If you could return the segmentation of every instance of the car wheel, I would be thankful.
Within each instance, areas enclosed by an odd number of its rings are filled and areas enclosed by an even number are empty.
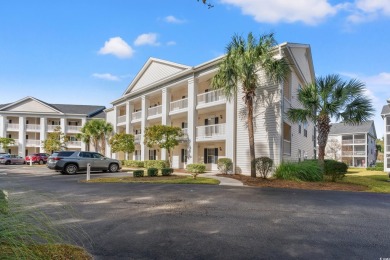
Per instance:
[[[6,161],[5,164],[6,165],[10,165],[12,163],[10,161]]]
[[[44,163],[43,160],[39,160],[38,164],[39,162],[39,165],[42,165]]]
[[[67,165],[66,165],[64,170],[66,174],[74,174],[76,173],[78,169],[77,165],[73,164],[69,164]]]
[[[113,163],[109,165],[109,171],[112,172],[117,172],[119,168],[118,164],[114,163]]]

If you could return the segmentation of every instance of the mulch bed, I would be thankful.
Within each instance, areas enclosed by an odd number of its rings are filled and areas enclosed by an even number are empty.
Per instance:
[[[301,182],[288,180],[272,179],[265,179],[257,177],[253,178],[249,176],[238,174],[218,174],[218,176],[232,178],[241,181],[245,185],[250,186],[261,187],[284,188],[298,189],[317,190],[328,190],[351,191],[364,191],[368,189],[366,186],[359,185],[346,183],[332,182]]]

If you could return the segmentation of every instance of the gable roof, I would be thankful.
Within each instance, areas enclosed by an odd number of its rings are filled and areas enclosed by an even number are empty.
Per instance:
[[[192,68],[188,66],[155,58],[149,58],[142,68],[130,84],[126,90],[123,94],[124,96],[132,91],[141,89],[152,83],[156,82],[176,74],[183,71]]]
[[[338,135],[345,134],[364,133],[369,133],[372,127],[376,138],[376,134],[374,122],[373,120],[370,120],[357,125],[352,125],[344,124],[343,122],[339,123],[335,123],[331,124],[331,127],[329,135]]]
[[[388,104],[384,106],[383,105],[382,111],[381,113],[382,117],[386,115],[390,114],[390,99],[387,100]]]
[[[54,113],[55,112],[62,114],[76,114],[85,115],[88,117],[94,117],[102,113],[102,112],[105,108],[105,106],[88,105],[83,105],[61,104],[51,104],[30,96],[29,96],[15,102],[6,104],[0,104],[0,112],[3,111],[8,108],[15,106],[28,100],[32,100],[37,102],[47,107],[52,109]]]

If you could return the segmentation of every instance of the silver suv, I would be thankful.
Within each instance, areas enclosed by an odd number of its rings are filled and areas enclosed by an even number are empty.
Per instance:
[[[48,158],[47,167],[54,170],[59,171],[64,174],[74,174],[80,171],[86,171],[88,163],[91,165],[91,171],[116,172],[121,169],[121,164],[119,160],[108,158],[100,154],[95,152],[83,151],[62,151],[60,152],[55,152]]]

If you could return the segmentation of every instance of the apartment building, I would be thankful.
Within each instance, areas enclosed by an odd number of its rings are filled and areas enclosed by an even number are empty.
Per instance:
[[[376,162],[376,141],[377,137],[374,122],[371,120],[358,125],[347,125],[343,123],[336,123],[332,124],[328,139],[326,152],[327,158],[334,159],[341,161],[352,167],[368,167]]]
[[[55,128],[60,127],[62,132],[70,138],[67,144],[68,149],[77,150],[86,150],[86,144],[78,140],[76,136],[86,121],[92,118],[105,119],[104,106],[79,105],[61,104],[50,104],[33,97],[27,97],[9,104],[0,104],[0,137],[7,137],[12,138],[16,141],[14,145],[9,148],[6,152],[23,156],[33,153],[44,152],[41,142],[47,138],[47,133],[53,132]]]
[[[166,151],[157,147],[149,148],[145,146],[143,134],[145,127],[159,124],[176,126],[181,127],[184,135],[181,139],[180,145],[174,149],[172,160],[174,168],[182,168],[191,163],[205,163],[208,170],[216,170],[218,158],[232,158],[238,172],[249,174],[250,166],[248,133],[243,115],[246,110],[241,91],[229,102],[222,94],[220,90],[212,90],[211,81],[223,56],[193,67],[154,58],[148,60],[124,92],[122,96],[112,102],[112,107],[106,110],[106,120],[114,125],[115,131],[134,134],[136,146],[135,152],[131,154],[129,159],[138,160],[150,160],[167,159]],[[314,127],[310,124],[292,124],[286,117],[285,112],[291,107],[299,107],[296,94],[300,87],[314,80],[314,71],[310,46],[305,44],[284,43],[275,47],[275,58],[286,57],[291,67],[291,71],[286,82],[276,85],[269,83],[267,87],[258,91],[257,108],[255,114],[255,143],[256,157],[269,156],[278,164],[284,160],[290,160],[297,161],[306,158],[314,158]],[[125,159],[122,153],[111,154],[110,147],[106,147],[107,155],[121,159]],[[268,82],[263,72],[259,72],[263,81]]]
[[[390,99],[387,100],[387,105],[383,106],[382,112],[381,113],[382,117],[384,120],[384,171],[390,173]]]

